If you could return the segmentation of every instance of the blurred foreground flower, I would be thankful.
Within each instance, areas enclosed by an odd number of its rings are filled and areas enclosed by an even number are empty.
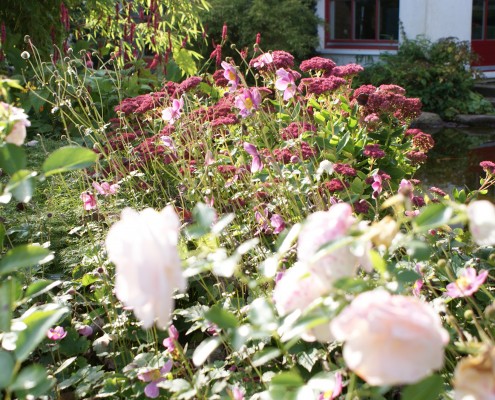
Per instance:
[[[455,400],[495,400],[495,347],[493,347],[480,356],[463,358],[457,365],[454,375],[454,387],[455,391],[454,396]]]
[[[23,144],[26,137],[26,127],[29,127],[31,124],[29,120],[27,115],[22,108],[15,107],[3,102],[0,102],[0,121],[6,121],[10,126],[10,131],[7,127],[7,136],[4,138],[5,142],[13,144],[20,146]]]
[[[307,219],[299,235],[297,251],[298,260],[308,265],[308,270],[314,273],[328,285],[331,285],[334,281],[344,277],[353,276],[360,264],[367,266],[367,254],[366,243],[361,244],[346,242],[351,228],[357,220],[352,216],[352,207],[346,203],[339,203],[334,205],[326,212],[321,211],[311,214]],[[328,243],[340,241],[343,242],[324,250],[320,248]]]
[[[48,339],[55,341],[61,340],[62,339],[66,337],[67,333],[67,331],[65,331],[63,327],[59,326],[58,326],[54,328],[51,328],[48,330],[47,335]]]
[[[115,288],[117,296],[125,306],[132,308],[136,316],[143,324],[143,328],[150,328],[156,320],[156,325],[163,330],[168,326],[173,306],[173,301],[172,297],[175,289],[186,290],[186,280],[182,274],[181,263],[177,248],[180,223],[179,219],[172,206],[168,206],[160,212],[148,208],[140,212],[127,208],[122,211],[121,220],[113,225],[110,229],[106,239],[106,246],[109,258],[116,266],[116,281]]]
[[[371,385],[397,385],[414,383],[427,376],[433,371],[443,367],[444,347],[449,341],[449,334],[442,326],[441,319],[429,305],[416,298],[390,294],[384,290],[379,289],[360,294],[330,324],[333,335],[339,340],[344,341],[343,356],[348,367]]]
[[[279,281],[277,281],[273,294],[273,299],[279,315],[284,316],[295,310],[299,310],[303,311],[314,301],[328,292],[327,285],[315,274],[310,272],[305,264],[297,263],[294,266],[287,270]]]
[[[495,207],[489,200],[480,200],[478,201],[474,201],[469,204],[467,208],[467,212],[469,220],[469,228],[473,237],[473,239],[479,246],[486,246],[495,245]]]
[[[449,284],[446,288],[446,295],[453,298],[463,297],[470,296],[478,290],[480,286],[484,283],[488,275],[488,271],[483,270],[477,275],[476,269],[471,267],[463,270],[462,274],[456,281]]]

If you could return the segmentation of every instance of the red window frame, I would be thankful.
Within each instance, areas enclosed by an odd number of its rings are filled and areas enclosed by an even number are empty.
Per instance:
[[[328,28],[331,20],[330,9],[330,4],[332,0],[326,0],[325,3],[325,48],[330,49],[363,49],[396,50],[398,49],[398,40],[374,39],[330,39],[330,32]],[[356,0],[351,0],[351,18],[350,25],[353,38],[355,34],[355,6]],[[379,35],[379,20],[378,15],[375,15],[375,34]],[[380,0],[375,0],[375,13],[380,14]]]

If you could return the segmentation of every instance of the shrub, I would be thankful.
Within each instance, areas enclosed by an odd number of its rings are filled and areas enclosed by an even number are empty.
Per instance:
[[[469,66],[474,59],[474,55],[471,51],[469,43],[460,41],[454,38],[445,38],[433,43],[428,39],[420,37],[415,40],[405,38],[396,55],[384,54],[379,62],[367,68],[358,78],[357,83],[371,83],[375,85],[393,83],[403,86],[409,95],[421,98],[425,111],[435,112],[447,119],[452,119],[456,114],[471,113],[475,114],[493,112],[493,108],[489,102],[472,90],[474,82],[473,71]]]
[[[291,53],[300,61],[312,55],[318,45],[317,26],[319,21],[315,14],[316,1],[312,0],[271,0],[267,1],[261,0],[237,0],[233,1],[225,0],[210,0],[211,8],[208,13],[204,13],[202,19],[210,39],[219,44],[222,33],[223,23],[227,25],[229,43],[235,43],[238,49],[251,49],[256,40],[257,34],[261,35],[260,47],[265,50],[284,50]],[[235,56],[235,52],[227,48],[224,51],[224,56]],[[209,47],[203,51],[203,56],[208,57],[213,48]]]

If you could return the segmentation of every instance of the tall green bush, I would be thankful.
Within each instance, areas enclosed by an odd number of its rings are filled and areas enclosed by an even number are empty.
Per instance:
[[[366,69],[356,80],[356,84],[369,83],[376,85],[394,83],[404,87],[407,91],[408,95],[421,98],[424,110],[439,113],[443,118],[451,119],[458,114],[475,114],[493,112],[493,108],[490,103],[481,96],[473,91],[474,80],[473,70],[469,67],[476,57],[470,48],[469,42],[459,40],[455,38],[446,38],[433,42],[423,37],[418,37],[415,41],[406,38],[395,55],[388,54],[382,55],[379,62]]]
[[[319,22],[315,12],[316,1],[310,0],[212,0],[210,4],[212,9],[203,15],[202,19],[210,39],[210,48],[204,50],[204,55],[208,56],[212,49],[211,41],[220,42],[224,22],[228,28],[228,42],[235,43],[238,49],[249,48],[255,43],[257,34],[261,32],[260,47],[265,50],[285,50],[294,55],[296,59],[302,60],[313,54],[318,44],[317,26]],[[224,55],[235,55],[230,49],[224,49]]]

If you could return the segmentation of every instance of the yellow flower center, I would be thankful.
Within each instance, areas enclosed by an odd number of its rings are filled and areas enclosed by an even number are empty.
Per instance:
[[[253,108],[253,103],[251,99],[250,98],[246,98],[245,101],[245,106],[248,110],[249,109]]]
[[[156,369],[157,370],[150,371],[149,375],[151,379],[151,381],[155,381],[160,379],[161,378],[161,374],[160,370]]]
[[[456,280],[456,284],[461,291],[462,291],[468,288],[470,284],[471,283],[469,279],[465,277],[461,277]]]

